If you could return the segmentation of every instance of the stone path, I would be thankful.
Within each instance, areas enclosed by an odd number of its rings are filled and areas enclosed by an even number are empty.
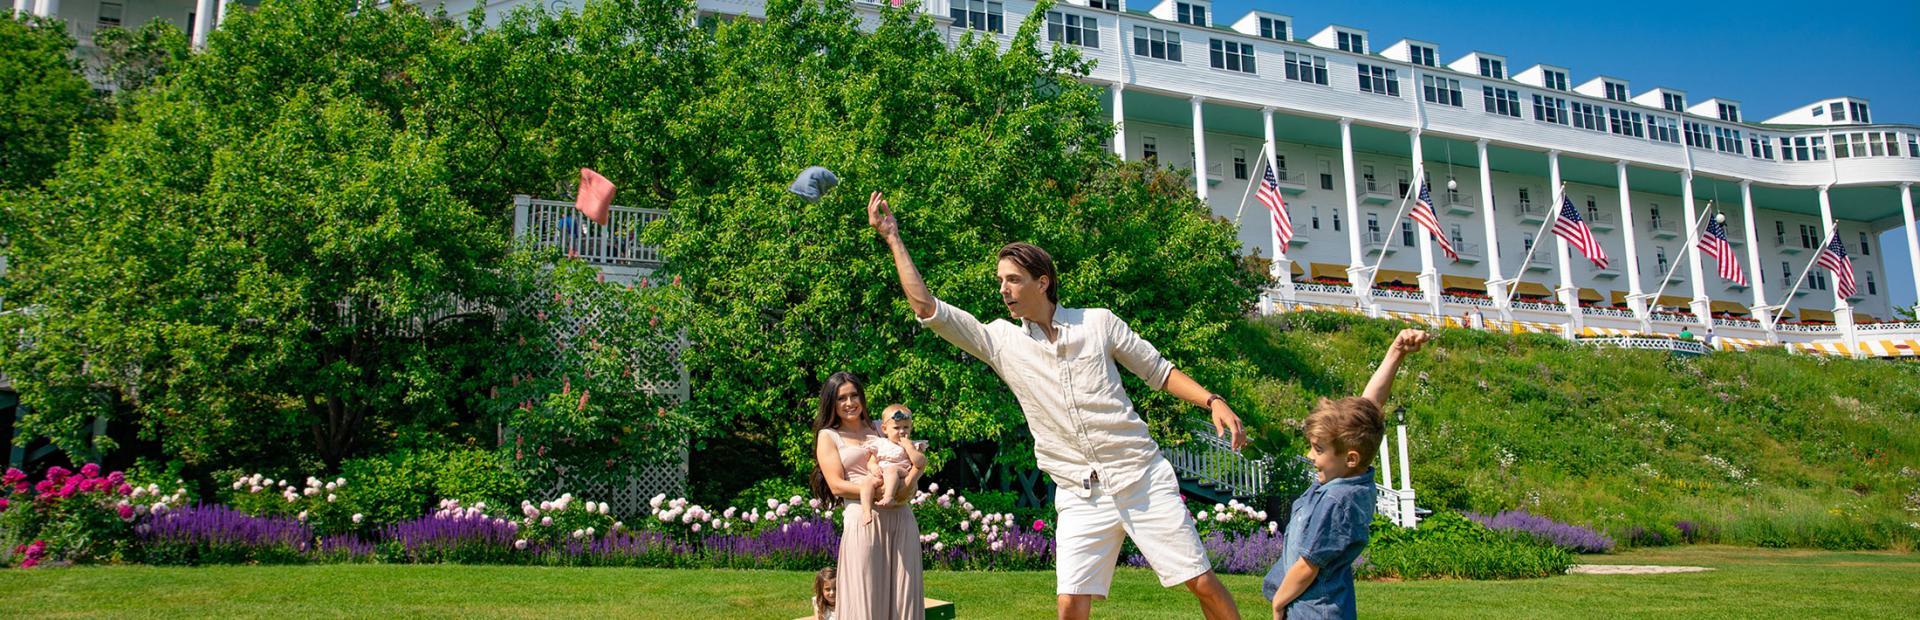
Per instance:
[[[1604,565],[1581,564],[1570,567],[1567,574],[1612,575],[1636,575],[1704,572],[1714,570],[1708,567],[1688,566],[1640,565]]]

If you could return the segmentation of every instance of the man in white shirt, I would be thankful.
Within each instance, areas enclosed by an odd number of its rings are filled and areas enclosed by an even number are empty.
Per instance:
[[[1236,451],[1247,443],[1242,424],[1226,402],[1177,369],[1109,310],[1058,307],[1056,274],[1050,257],[1040,248],[1019,242],[1001,248],[997,271],[1003,303],[1021,325],[998,319],[985,325],[970,314],[934,298],[908,254],[889,204],[878,191],[869,198],[869,222],[890,248],[904,292],[919,322],[993,368],[1017,398],[1033,436],[1036,462],[1056,483],[1057,607],[1060,619],[1087,619],[1094,597],[1106,597],[1122,541],[1130,536],[1166,587],[1184,583],[1196,596],[1207,619],[1240,618],[1232,597],[1212,571],[1190,513],[1181,501],[1177,477],[1123,389],[1116,361],[1148,384],[1210,411],[1217,434],[1229,436]]]

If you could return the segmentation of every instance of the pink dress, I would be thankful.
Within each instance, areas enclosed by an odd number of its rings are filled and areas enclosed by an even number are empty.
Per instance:
[[[845,502],[843,518],[844,527],[837,561],[836,610],[838,620],[925,620],[922,574],[922,551],[918,526],[910,507],[876,508],[874,523],[864,526],[861,503]],[[879,473],[869,471],[867,465],[870,453],[864,445],[844,440],[833,429],[824,429],[838,447],[845,475],[848,480]]]

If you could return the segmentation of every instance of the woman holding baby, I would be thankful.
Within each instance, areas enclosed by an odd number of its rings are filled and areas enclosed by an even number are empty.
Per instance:
[[[889,406],[879,421],[869,419],[863,386],[851,373],[841,372],[829,377],[822,389],[818,414],[812,425],[816,435],[816,466],[811,483],[813,495],[824,501],[847,500],[837,564],[836,591],[837,620],[864,620],[871,618],[920,620],[924,618],[920,530],[909,505],[927,461],[911,437],[911,413],[902,405]]]

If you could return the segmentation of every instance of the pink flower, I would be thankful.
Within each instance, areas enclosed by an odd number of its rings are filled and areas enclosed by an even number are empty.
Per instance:
[[[10,503],[8,499],[4,498],[0,498],[0,511],[5,511],[9,507]]]
[[[21,470],[17,468],[8,468],[4,474],[0,476],[0,484],[16,484],[26,479],[26,474]]]
[[[92,463],[88,463],[83,465],[80,472],[85,478],[95,478],[99,477],[100,467],[96,464]]]
[[[1032,529],[1037,532],[1042,530],[1046,526],[1043,520],[1036,519],[1033,524]]]
[[[30,557],[21,561],[19,565],[20,568],[31,568],[38,564],[38,559]]]
[[[577,409],[580,411],[585,411],[589,398],[589,390],[583,389],[582,393],[579,400]]]
[[[118,516],[124,521],[129,521],[133,519],[134,513],[133,507],[129,504],[123,504],[118,507]]]
[[[107,475],[106,479],[110,485],[118,485],[124,482],[125,478],[124,473],[119,471],[115,471]]]
[[[121,483],[116,490],[119,494],[124,495],[130,495],[132,491],[131,485],[125,483]]]
[[[55,484],[59,484],[71,475],[70,471],[64,468],[57,466],[52,466],[47,471],[47,479]]]

